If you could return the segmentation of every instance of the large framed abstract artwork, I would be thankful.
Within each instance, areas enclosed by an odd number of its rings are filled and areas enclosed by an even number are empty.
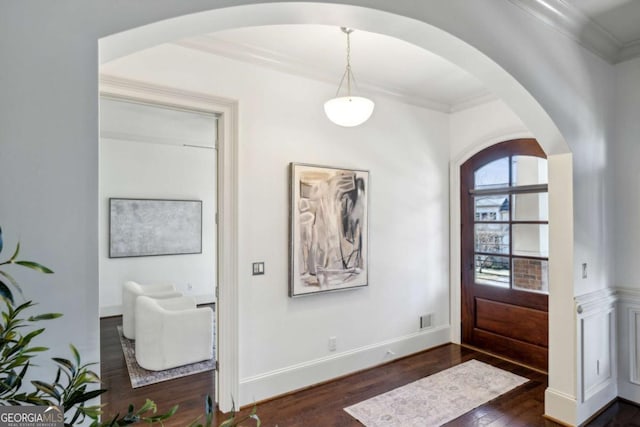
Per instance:
[[[197,254],[202,252],[202,201],[196,200],[170,200],[109,198],[109,258],[189,254]]]
[[[292,297],[368,286],[368,171],[320,166],[296,163],[290,163],[290,268],[289,295]]]

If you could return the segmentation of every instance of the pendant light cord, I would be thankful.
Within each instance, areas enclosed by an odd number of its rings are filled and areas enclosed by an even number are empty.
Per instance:
[[[350,33],[354,31],[350,28],[342,27],[342,31],[346,34],[347,39],[346,48],[346,68],[343,74],[336,92],[336,97],[338,97],[341,89],[344,83],[345,77],[347,81],[347,97],[351,98],[351,86],[353,81],[354,86],[356,85],[356,81],[351,68],[350,59],[351,48],[350,43]]]
[[[350,32],[347,32],[346,37],[347,35],[347,57],[346,55],[347,63],[346,69],[347,75],[347,82],[348,96],[351,97],[351,84],[352,74],[350,60]]]

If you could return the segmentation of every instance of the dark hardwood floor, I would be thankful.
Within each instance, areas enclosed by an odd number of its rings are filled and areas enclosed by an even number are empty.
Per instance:
[[[107,417],[114,416],[118,413],[125,414],[130,403],[138,408],[149,398],[157,403],[159,411],[165,412],[174,405],[179,404],[179,409],[175,416],[164,425],[169,426],[186,426],[204,412],[204,403],[207,395],[214,396],[214,375],[212,371],[196,374],[186,377],[132,389],[116,326],[122,325],[122,318],[119,316],[101,319],[101,377],[104,388],[109,390],[101,396],[101,403],[106,405],[103,410]]]
[[[544,391],[547,386],[547,377],[543,374],[458,345],[449,344],[336,380],[269,401],[258,405],[258,414],[264,427],[298,427],[362,427],[360,423],[342,410],[348,406],[471,359],[476,359],[530,379],[528,383],[450,422],[446,426],[488,426],[493,427],[514,426],[531,427],[560,425],[543,418],[544,406]],[[101,319],[101,367],[104,386],[109,391],[102,396],[106,414],[125,413],[130,402],[139,407],[148,397],[156,402],[161,412],[176,404],[180,406],[176,415],[167,422],[165,426],[185,426],[203,413],[205,396],[214,392],[213,372],[198,374],[136,389],[131,388],[116,329],[121,322],[121,317]],[[640,407],[623,402],[616,402],[591,423],[590,427],[605,427],[640,426]],[[224,414],[216,413],[216,426],[226,418]]]

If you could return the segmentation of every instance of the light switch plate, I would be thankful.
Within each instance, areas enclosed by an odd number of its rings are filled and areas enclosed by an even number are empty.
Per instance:
[[[265,270],[264,269],[264,262],[255,262],[253,263],[252,264],[252,275],[264,275]]]

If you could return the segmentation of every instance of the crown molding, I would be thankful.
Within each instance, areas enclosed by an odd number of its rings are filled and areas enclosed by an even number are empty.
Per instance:
[[[540,20],[602,58],[608,62],[613,64],[640,56],[640,40],[625,44],[621,42],[605,29],[569,3],[563,0],[508,0],[513,4]]]
[[[640,57],[640,39],[635,41],[627,44],[626,43],[620,51],[618,57],[618,62],[622,62],[636,58]]]
[[[485,93],[474,96],[464,99],[458,101],[452,105],[449,111],[451,113],[455,113],[489,103],[495,101],[499,99],[493,92],[487,91]]]
[[[173,44],[185,48],[200,51],[206,53],[253,64],[289,74],[295,75],[333,85],[337,85],[337,79],[335,75],[330,75],[291,56],[247,44],[224,41],[208,35],[204,35],[174,42]],[[404,103],[439,112],[449,113],[457,108],[457,102],[455,105],[417,96],[397,88],[383,86],[374,82],[358,80],[358,88],[361,93],[370,97],[383,96]]]

